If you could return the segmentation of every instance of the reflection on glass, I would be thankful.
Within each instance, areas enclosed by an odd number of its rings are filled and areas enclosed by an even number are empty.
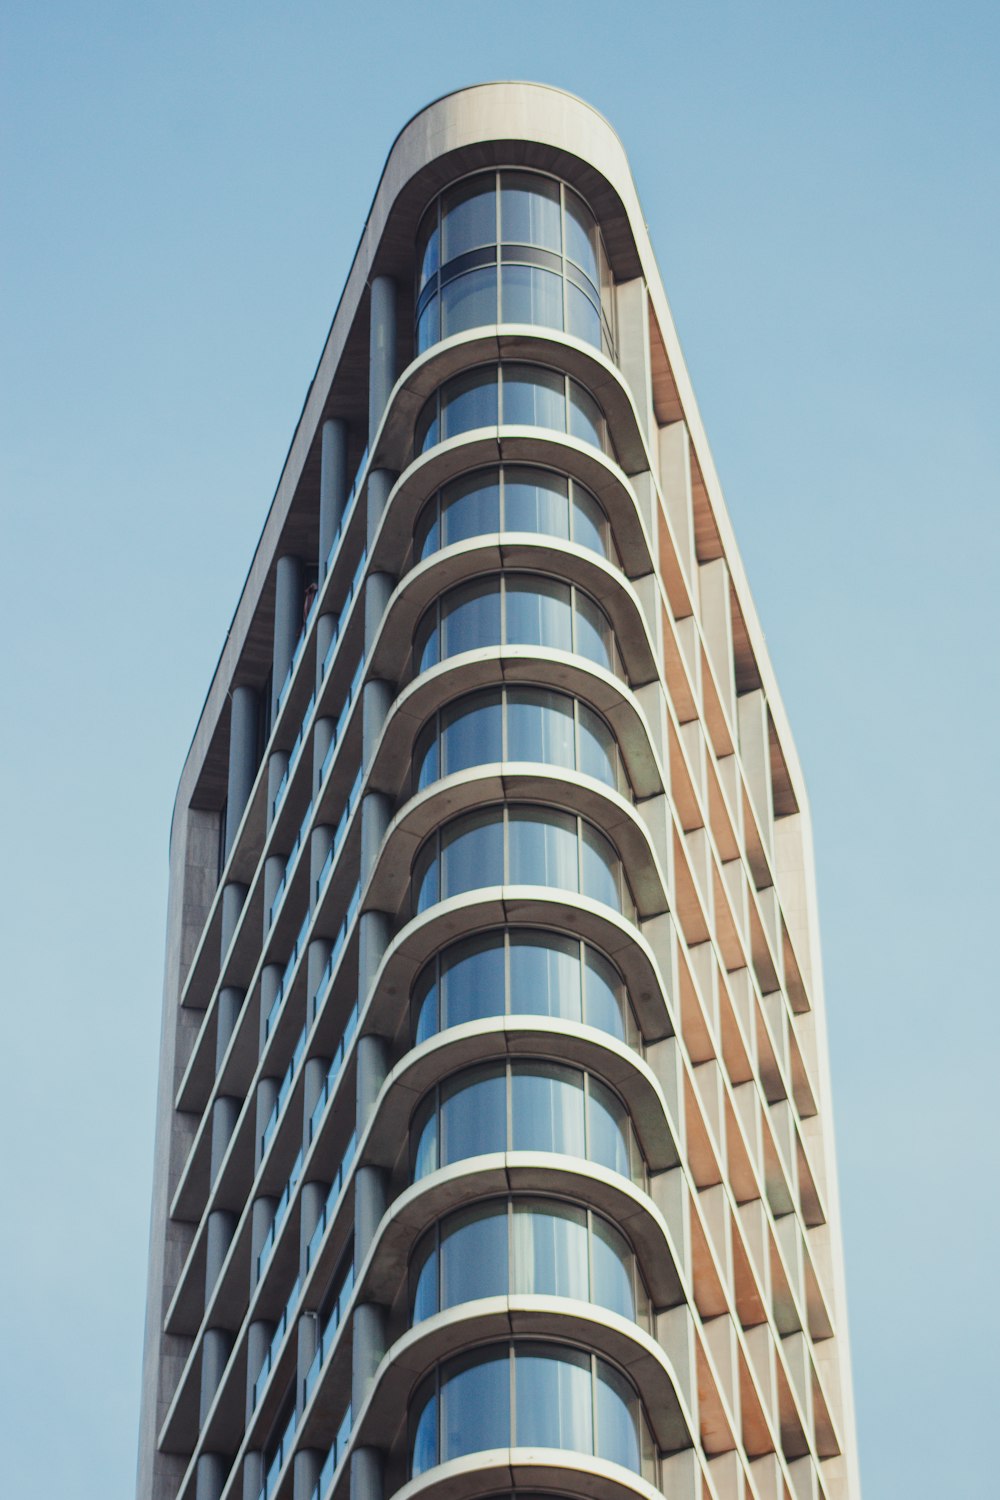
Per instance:
[[[514,362],[508,364],[479,366],[448,379],[426,402],[415,425],[415,451],[420,454],[442,441],[476,429],[495,426],[500,420],[506,425],[537,427],[568,434],[591,446],[610,452],[605,419],[596,400],[576,381],[562,373],[543,366]]]
[[[503,531],[520,531],[571,541],[604,557],[617,560],[606,515],[593,495],[577,482],[544,469],[513,464],[502,468],[481,469],[452,480],[423,507],[414,529],[414,556],[419,562],[444,547]]]
[[[562,244],[559,184],[553,180],[529,173],[503,173],[501,179],[500,207],[501,219],[501,239],[508,243],[519,243],[547,248],[557,253],[561,251]]]

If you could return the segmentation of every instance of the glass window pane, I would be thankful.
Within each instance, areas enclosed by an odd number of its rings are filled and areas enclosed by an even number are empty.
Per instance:
[[[519,1293],[570,1297],[584,1301],[589,1301],[587,1231],[585,1210],[540,1203],[515,1203],[513,1223],[514,1268],[512,1290]]]
[[[441,837],[442,851],[441,900],[479,887],[503,883],[503,824],[498,809],[489,810],[458,819],[443,830]]]
[[[568,651],[572,651],[572,621],[569,586],[551,579],[517,575],[506,578],[506,617],[505,640],[506,644],[535,645]]]
[[[505,323],[522,323],[558,329],[563,329],[563,278],[550,270],[518,264],[505,264],[501,273],[501,320]]]
[[[612,631],[609,621],[600,608],[590,597],[577,590],[575,597],[575,652],[610,671],[614,671],[616,666]]]
[[[501,1067],[480,1069],[442,1087],[440,1134],[440,1162],[444,1166],[482,1154],[506,1150],[506,1080],[504,1071]]]
[[[481,471],[454,481],[445,488],[441,497],[443,546],[500,530],[500,491],[497,471]]]
[[[414,864],[411,879],[411,888],[414,893],[414,906],[417,913],[422,912],[439,900],[439,867],[436,838],[431,837],[420,851]]]
[[[441,258],[444,265],[457,256],[477,247],[497,243],[495,174],[490,173],[463,181],[444,195],[442,202],[442,224],[443,242]]]
[[[611,555],[609,528],[604,512],[594,497],[580,485],[574,485],[572,500],[572,540],[579,545],[586,547],[606,557]]]
[[[569,430],[572,435],[580,440],[591,444],[603,450],[605,446],[604,436],[605,426],[602,412],[594,398],[575,381],[570,381],[570,399]]]
[[[599,237],[595,220],[588,207],[576,193],[567,188],[565,192],[566,218],[567,256],[584,271],[597,287],[600,283],[600,270]]]
[[[424,968],[418,979],[413,991],[411,1002],[411,1014],[413,1022],[414,1045],[418,1045],[436,1033],[439,1028],[438,1013],[438,987],[436,973],[436,963],[433,961]]]
[[[437,1404],[436,1381],[433,1375],[419,1390],[411,1406],[411,1472],[416,1476],[438,1463]]]
[[[506,1295],[509,1289],[507,1204],[504,1199],[500,1204],[484,1205],[453,1217],[442,1231],[441,1248],[441,1308],[445,1309],[482,1297]]]
[[[432,720],[420,733],[414,746],[414,782],[417,790],[422,790],[439,778],[438,731],[436,720]]]
[[[628,1142],[628,1123],[625,1109],[620,1099],[601,1083],[591,1078],[589,1082],[588,1115],[588,1159],[626,1177],[630,1176],[630,1164]]]
[[[638,1402],[634,1392],[625,1379],[602,1360],[598,1360],[595,1398],[597,1431],[596,1453],[599,1457],[620,1464],[638,1474],[641,1470],[641,1457],[637,1426]]]
[[[432,606],[422,618],[415,633],[414,648],[414,665],[416,674],[436,664],[439,659],[439,641],[440,637],[437,606]]]
[[[505,960],[502,933],[492,933],[466,941],[448,950],[441,960],[441,1026],[451,1026],[478,1019],[502,1016],[505,1010]]]
[[[418,232],[416,244],[416,263],[418,268],[417,283],[417,291],[418,295],[432,275],[439,269],[439,240],[438,207],[436,202],[422,219]]]
[[[575,769],[574,726],[574,701],[564,694],[543,689],[518,688],[507,691],[507,759],[512,760],[531,760],[571,770]]]
[[[579,1023],[582,1017],[579,945],[575,940],[552,934],[535,934],[528,932],[515,932],[510,937],[510,1013],[552,1016]]]
[[[497,272],[494,266],[468,272],[445,284],[441,292],[441,336],[445,338],[472,328],[494,324],[498,321],[497,304]]]
[[[613,849],[604,836],[584,822],[581,858],[583,894],[621,911],[621,900],[619,876],[619,861]]]
[[[478,694],[446,707],[441,714],[442,752],[442,771],[445,776],[474,767],[502,760],[502,715],[500,691]]]
[[[534,245],[561,252],[561,237],[559,187],[556,182],[533,174],[505,172],[501,176],[501,238],[504,242]]]
[[[518,1347],[515,1360],[516,1422],[515,1435],[518,1446],[561,1448],[588,1454],[593,1452],[592,1402],[590,1362],[588,1355],[566,1349],[554,1350],[542,1345],[523,1345]]]
[[[512,1092],[513,1149],[552,1152],[583,1158],[585,1151],[583,1075],[576,1070],[553,1064],[523,1064],[513,1067]]]
[[[413,1156],[413,1177],[416,1182],[439,1167],[438,1133],[438,1120],[435,1095],[431,1094],[421,1105],[412,1118],[410,1129],[410,1137]]]
[[[581,703],[579,707],[579,770],[613,787],[617,786],[617,747],[613,734],[604,720],[586,705]]]
[[[474,581],[453,590],[445,598],[442,610],[443,656],[447,657],[462,652],[500,643],[501,604],[498,578],[492,577]]]
[[[410,1268],[411,1302],[411,1321],[416,1324],[439,1311],[438,1286],[438,1264],[436,1232],[432,1231],[421,1242]]]
[[[636,1313],[633,1287],[631,1251],[621,1234],[609,1224],[595,1215],[591,1245],[591,1254],[593,1285],[592,1294],[595,1303],[628,1318],[634,1318]]]
[[[440,316],[440,298],[436,294],[431,297],[422,311],[417,321],[416,338],[417,354],[423,353],[441,338],[439,322]],[[418,453],[424,451],[424,446],[430,446],[435,439],[427,440],[424,434],[417,446]]]
[[[602,342],[602,322],[599,310],[587,295],[570,281],[566,282],[566,332],[599,349]]]
[[[438,499],[436,495],[422,510],[414,531],[414,555],[416,561],[421,561],[438,550],[441,546],[438,513]]]
[[[557,372],[535,366],[519,364],[506,364],[502,367],[503,385],[503,422],[507,425],[540,426],[566,432],[566,411],[565,378]]]
[[[510,1446],[510,1394],[509,1353],[505,1345],[501,1350],[472,1354],[449,1362],[445,1367],[441,1390],[441,1462],[465,1455]]]
[[[625,1007],[624,988],[617,973],[607,961],[588,946],[585,950],[584,981],[584,1019],[587,1024],[597,1027],[621,1040],[626,1040],[624,1013]]]
[[[444,386],[441,395],[441,438],[448,438],[477,428],[496,425],[498,421],[498,400],[497,371],[495,366],[481,366],[455,377]]]
[[[508,879],[511,883],[549,886],[574,892],[578,890],[578,844],[575,818],[557,811],[540,808],[513,808],[509,814],[508,843]]]
[[[567,481],[561,477],[541,470],[511,466],[504,470],[504,529],[510,531],[524,531],[569,539]]]

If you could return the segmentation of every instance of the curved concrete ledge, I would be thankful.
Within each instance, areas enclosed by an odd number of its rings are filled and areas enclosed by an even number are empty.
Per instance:
[[[397,380],[375,439],[372,466],[400,470],[412,457],[413,428],[425,402],[448,378],[473,367],[502,361],[535,363],[559,370],[575,379],[590,392],[602,407],[617,460],[628,475],[643,472],[650,467],[635,406],[618,367],[594,346],[559,330],[533,325],[497,324],[483,326],[440,340],[410,363]]]
[[[595,1028],[546,1017],[513,1015],[493,1017],[448,1028],[406,1053],[387,1076],[374,1106],[372,1123],[363,1150],[363,1162],[391,1167],[399,1154],[400,1142],[408,1137],[412,1111],[435,1085],[476,1064],[517,1058],[549,1061],[581,1067],[612,1087],[625,1104],[646,1164],[654,1174],[680,1163],[675,1138],[679,1124],[671,1119],[661,1087],[647,1064],[633,1049]]]
[[[451,545],[431,555],[404,576],[391,595],[370,654],[367,674],[398,682],[402,665],[407,659],[418,623],[426,609],[446,590],[479,576],[516,569],[578,585],[602,606],[612,626],[629,681],[643,686],[659,676],[654,649],[636,591],[620,570],[585,547],[532,533],[495,533]]]
[[[369,788],[398,796],[405,788],[398,775],[401,760],[408,764],[416,736],[437,709],[479,688],[512,685],[549,687],[571,694],[598,710],[614,731],[634,793],[640,800],[665,790],[646,717],[633,691],[614,674],[578,656],[550,652],[539,647],[485,647],[451,657],[415,677],[393,701],[369,770]]]
[[[402,904],[410,878],[412,863],[422,843],[432,832],[463,812],[500,804],[525,804],[559,808],[581,815],[607,837],[620,856],[640,918],[644,919],[668,911],[667,886],[647,829],[629,800],[597,779],[572,771],[532,762],[502,762],[472,768],[438,780],[406,802],[393,819],[383,839],[364,898],[364,908],[396,912]]]
[[[428,1228],[453,1209],[475,1201],[514,1194],[540,1196],[586,1204],[615,1224],[627,1237],[635,1253],[653,1305],[659,1309],[680,1304],[685,1299],[677,1269],[678,1256],[666,1223],[650,1195],[626,1178],[585,1160],[530,1153],[498,1153],[466,1160],[441,1169],[410,1185],[393,1201],[382,1220],[366,1263],[358,1271],[359,1299],[391,1302],[396,1296],[415,1244]]]
[[[625,572],[630,576],[640,576],[653,570],[653,552],[632,486],[615,460],[579,438],[549,428],[505,426],[471,430],[440,442],[418,456],[403,471],[391,491],[371,547],[371,567],[398,574],[411,544],[416,519],[424,503],[443,485],[462,474],[503,462],[538,465],[579,481],[596,496],[608,516]]]
[[[441,948],[464,937],[493,928],[519,926],[552,931],[587,940],[614,962],[624,979],[643,1034],[649,1042],[673,1034],[668,992],[650,945],[636,926],[611,908],[572,893],[546,888],[488,887],[440,902],[411,919],[394,937],[376,972],[367,1027],[376,1031],[388,1026],[388,1018],[398,1019],[401,995],[407,998],[421,966]]]
[[[397,1412],[407,1405],[418,1381],[449,1355],[492,1343],[502,1344],[511,1338],[540,1339],[597,1353],[627,1374],[640,1396],[657,1446],[663,1451],[676,1451],[693,1443],[686,1413],[677,1394],[673,1369],[659,1345],[637,1324],[590,1303],[555,1297],[510,1295],[464,1304],[426,1320],[404,1333],[386,1353],[377,1371],[371,1397],[358,1421],[355,1441],[363,1445],[366,1434],[385,1427],[385,1411]]]
[[[480,1453],[436,1466],[395,1491],[391,1500],[484,1500],[490,1496],[507,1500],[512,1489],[557,1495],[571,1495],[586,1500],[663,1500],[662,1492],[646,1480],[624,1468],[600,1459],[561,1451],[514,1448]]]

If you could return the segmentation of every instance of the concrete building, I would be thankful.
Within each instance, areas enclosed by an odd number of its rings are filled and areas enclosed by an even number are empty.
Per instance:
[[[622,147],[607,123],[579,100],[541,85],[471,87],[428,106],[392,147],[183,769],[174,818],[138,1493],[145,1500],[460,1500],[522,1492],[603,1500],[858,1500],[855,1445],[809,816],[802,777]]]

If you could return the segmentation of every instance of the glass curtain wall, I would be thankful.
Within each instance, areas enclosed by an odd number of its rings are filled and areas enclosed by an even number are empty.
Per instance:
[[[563,331],[615,357],[612,286],[608,260],[596,220],[585,202],[570,186],[535,172],[504,170],[478,174],[460,181],[439,196],[426,212],[417,233],[416,342],[421,353],[439,340],[476,327],[500,323],[527,324]]]
[[[534,533],[578,544],[617,564],[618,560],[606,514],[589,490],[574,480],[542,468],[520,465],[486,468],[462,475],[438,491],[420,514],[415,529],[414,559],[419,562],[444,547],[480,536],[506,531]]]
[[[578,382],[557,369],[526,363],[508,362],[478,366],[451,377],[426,401],[415,426],[414,451],[419,456],[441,441],[478,429],[502,425],[543,428],[568,435],[612,455],[605,417],[596,399]]]

